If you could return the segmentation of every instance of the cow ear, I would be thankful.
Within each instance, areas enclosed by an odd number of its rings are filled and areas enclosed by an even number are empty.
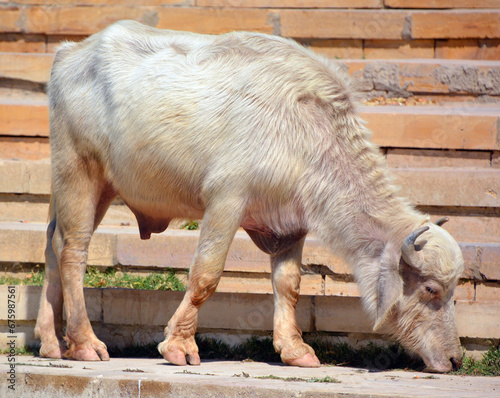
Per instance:
[[[403,281],[399,273],[399,257],[398,252],[386,246],[380,258],[379,274],[377,286],[377,296],[375,324],[372,330],[377,331],[384,324],[391,310],[401,297],[403,292]]]

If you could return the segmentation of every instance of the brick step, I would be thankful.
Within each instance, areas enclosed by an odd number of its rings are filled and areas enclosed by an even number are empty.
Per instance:
[[[373,132],[373,138],[376,143],[383,147],[426,148],[496,151],[500,149],[498,138],[500,131],[498,120],[500,116],[500,105],[494,104],[480,104],[458,103],[459,104],[415,106],[363,106],[359,108],[362,117],[368,122],[368,126]],[[0,97],[0,135],[12,148],[15,157],[14,141],[7,137],[28,137],[47,138],[49,134],[49,126],[47,100],[37,93],[36,98],[4,95]],[[33,140],[43,152],[48,154],[48,149],[39,147],[48,144],[48,141]],[[4,148],[3,153],[7,155],[8,151]]]
[[[500,3],[496,0],[384,0],[384,6],[388,8],[422,9],[442,9],[465,8],[481,9],[482,8],[500,8]]]
[[[148,271],[170,268],[180,271],[187,271],[192,261],[200,231],[189,231],[177,229],[167,229],[164,233],[152,235],[150,240],[140,240],[137,227],[99,226],[94,235],[89,249],[88,264],[95,266],[119,266],[125,269]],[[0,222],[0,238],[3,243],[0,247],[0,263],[44,264],[44,257],[46,223],[26,223]],[[315,236],[309,236],[306,241],[303,255],[305,286],[309,289],[325,291],[321,281],[330,278],[333,284],[328,289],[336,290],[335,284],[340,280],[344,282],[352,276],[349,267],[333,254]],[[460,242],[466,265],[462,279],[487,282],[500,280],[500,243],[474,243]],[[244,231],[240,230],[236,234],[226,261],[225,271],[231,273],[250,273],[259,278],[264,274],[270,274],[269,256],[259,250]],[[472,288],[466,285],[464,289]],[[311,285],[317,285],[314,289]]]
[[[395,178],[395,184],[401,187],[403,196],[409,197],[413,203],[422,206],[482,207],[494,208],[500,206],[500,199],[498,195],[500,191],[500,169],[496,161],[492,167],[401,167],[392,168],[392,174]],[[39,161],[13,160],[0,159],[0,193],[9,194],[50,195],[50,163],[48,159]],[[391,162],[393,154],[389,153],[388,157]]]
[[[279,33],[284,36],[300,38],[426,39],[461,38],[500,38],[500,9],[420,10],[398,9],[287,9],[227,7],[226,3],[222,9],[218,4],[214,7],[195,7],[161,6],[154,5],[100,5],[92,7],[75,5],[11,5],[1,8],[3,22],[0,26],[0,31],[6,33],[45,34],[76,34],[87,35],[97,32],[113,22],[123,19],[133,19],[162,28],[214,34],[235,30],[249,30],[270,33]]]
[[[315,8],[329,9],[344,8],[354,9],[358,8],[365,9],[397,8],[408,9],[441,9],[466,8],[478,9],[487,8],[491,9],[500,8],[500,5],[497,0],[338,0],[334,1],[328,0],[241,0],[229,3],[231,7],[252,8],[298,8],[302,9]],[[228,5],[228,0],[196,0],[197,7],[223,7]],[[95,1],[89,0],[80,0],[77,4],[95,4]]]
[[[350,9],[381,9],[385,8],[390,9],[444,9],[499,9],[500,5],[497,0],[337,0],[333,1],[329,0],[241,0],[228,2],[227,0],[196,0],[196,7],[221,7],[242,8],[295,8],[306,9],[310,8],[335,9],[349,8]],[[56,4],[70,6],[92,6],[109,5],[110,0],[66,0],[56,2]],[[134,5],[153,6],[173,4],[179,4],[178,0],[135,0]],[[39,0],[19,0],[14,3],[21,5],[38,5],[49,4],[49,1]],[[128,2],[121,0],[111,2],[118,5]]]
[[[393,96],[428,95],[452,95],[458,99],[462,96],[470,97],[491,96],[500,96],[500,88],[496,80],[500,72],[500,61],[435,59],[383,60],[376,59],[366,60],[345,59],[338,61],[346,65],[350,74],[360,80],[362,90],[366,93],[388,93]],[[50,76],[50,70],[54,55],[50,54],[16,53],[5,52],[0,54],[0,79],[11,79],[41,84],[47,83]],[[328,48],[314,42],[310,45],[316,52],[328,54]]]
[[[458,240],[465,242],[477,242],[500,243],[500,220],[497,209],[492,208],[487,211],[477,208],[458,208],[440,206],[436,207],[426,207],[422,210],[429,213],[435,218],[446,216],[451,219],[445,228]],[[0,198],[0,220],[19,223],[44,223],[48,220],[49,196],[11,195],[2,194]],[[105,226],[137,226],[135,217],[129,209],[117,199],[109,208],[101,224]],[[181,219],[172,221],[169,228],[179,228],[187,221]]]
[[[490,168],[490,153],[480,152],[416,151],[395,149],[387,152],[387,160],[397,185],[401,187],[401,195],[410,199],[412,203],[422,207],[435,216],[449,216],[452,220],[447,227],[456,238],[465,242],[500,242],[500,219],[498,215],[500,184],[500,168],[497,159]],[[50,163],[48,159],[40,161],[10,160],[0,160],[0,219],[15,222],[46,222],[47,218],[50,189]],[[136,225],[135,218],[129,209],[120,201],[115,201],[106,214],[102,224],[109,225]],[[464,169],[464,165],[471,166]]]
[[[146,340],[153,340],[150,335],[157,331],[157,340],[161,340],[163,336],[162,330],[182,300],[183,292],[134,290],[128,289],[106,289],[86,288],[85,299],[90,321],[96,325],[96,334],[108,344],[106,333],[100,334],[103,325],[118,325],[124,329],[122,334],[111,339],[110,345],[115,346],[117,338],[121,340],[127,333],[127,328],[139,325],[150,330]],[[216,292],[202,307],[199,315],[198,330],[205,333],[215,330],[236,331],[247,333],[261,333],[265,331],[272,331],[273,305],[273,297],[269,294],[235,293],[222,293]],[[361,299],[357,297],[345,297],[301,295],[296,310],[298,324],[303,332],[373,333],[371,324],[362,307]],[[458,333],[460,337],[496,339],[500,337],[500,303],[493,301],[476,302],[457,300],[455,306]],[[36,319],[42,287],[26,286],[17,286],[16,321],[20,322],[16,330],[27,343],[34,343],[33,323]],[[0,310],[0,321],[5,322],[7,313],[6,307]],[[0,298],[7,297],[7,286],[0,286]]]

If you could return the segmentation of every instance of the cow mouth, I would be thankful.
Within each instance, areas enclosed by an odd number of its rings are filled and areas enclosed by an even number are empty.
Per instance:
[[[423,357],[424,362],[426,366],[424,371],[432,373],[447,373],[453,370],[457,370],[461,367],[462,360],[457,358],[453,357],[449,359],[441,358],[427,358]]]

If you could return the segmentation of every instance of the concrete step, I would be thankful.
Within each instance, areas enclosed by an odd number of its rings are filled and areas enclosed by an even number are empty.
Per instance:
[[[21,398],[37,397],[42,398],[73,398],[103,396],[110,398],[124,397],[163,398],[223,397],[230,398],[255,396],[262,398],[290,398],[304,396],[311,398],[336,397],[412,398],[423,397],[445,398],[450,396],[461,398],[494,397],[500,387],[498,377],[483,377],[442,375],[434,376],[421,372],[398,370],[371,370],[338,366],[324,366],[315,369],[307,368],[285,367],[280,364],[249,361],[218,361],[202,360],[201,366],[194,368],[168,366],[162,359],[112,358],[111,361],[94,363],[43,359],[29,356],[16,357],[15,378],[15,396]],[[6,375],[11,369],[8,356],[3,354],[0,358],[0,371]],[[7,375],[0,380],[0,388],[8,393],[9,380]],[[320,382],[328,378],[334,382]]]
[[[153,234],[150,240],[140,240],[137,227],[100,226],[93,236],[89,250],[88,264],[96,266],[118,266],[122,268],[144,272],[168,268],[183,272],[188,270],[192,262],[200,232],[175,229],[167,229],[163,234]],[[330,252],[317,237],[309,236],[306,241],[303,257],[303,294],[326,294],[359,296],[359,292],[348,285],[338,283],[352,280],[351,270],[346,264]],[[43,264],[46,241],[45,233],[46,223],[22,223],[0,222],[0,263]],[[228,276],[240,277],[239,273],[251,273],[253,278],[269,278],[270,268],[268,255],[258,250],[246,233],[242,230],[237,232],[226,261],[225,270]],[[461,246],[466,266],[463,279],[487,282],[500,280],[500,243],[474,243],[462,242]],[[462,291],[460,297],[475,298],[477,286],[465,284],[458,289]],[[259,291],[267,293],[271,291],[269,286]]]
[[[140,331],[135,339],[143,344],[163,340],[163,329],[181,302],[184,292],[155,291],[113,288],[85,288],[85,298],[89,319],[93,324],[97,334],[105,343],[113,347],[130,345],[129,331]],[[197,329],[202,333],[212,333],[217,330],[223,330],[227,333],[269,333],[273,327],[273,296],[269,294],[241,293],[216,293],[201,307]],[[372,325],[364,312],[360,297],[346,297],[301,295],[296,308],[297,322],[303,332],[330,332],[359,334],[368,334],[381,338],[373,333]],[[471,302],[458,300],[455,305],[458,332],[460,337],[474,339],[500,339],[500,305],[498,301]],[[32,329],[37,316],[41,291],[41,286],[15,286],[17,330],[19,345],[35,342]],[[0,284],[0,300],[7,302],[8,286]],[[8,332],[3,332],[0,336],[0,347],[6,347]],[[0,310],[0,321],[7,322],[7,309],[3,306]]]
[[[450,218],[450,222],[446,225],[446,229],[458,240],[464,242],[471,242],[500,243],[500,221],[496,207],[488,208],[460,208],[439,206],[435,207],[424,206],[423,211],[430,213],[436,219],[441,216],[446,216]],[[48,195],[38,195],[0,194],[0,220],[7,222],[24,223],[44,223],[48,220],[49,200]],[[109,208],[102,222],[103,226],[137,226],[135,217],[125,204],[117,200]],[[174,220],[171,224],[171,228],[178,228],[186,221]],[[439,195],[435,191],[434,187],[430,187],[431,195]]]
[[[500,206],[500,199],[497,195],[500,191],[500,168],[496,167],[455,168],[441,167],[400,167],[391,169],[391,173],[395,178],[395,184],[401,188],[401,195],[410,198],[413,204],[424,206],[473,207],[480,207],[495,208]],[[51,182],[50,177],[50,163],[48,159],[39,161],[11,160],[0,159],[0,193],[9,194],[40,195],[49,195]]]
[[[344,59],[339,61],[346,65],[350,74],[361,81],[361,90],[366,92],[387,93],[393,96],[424,95],[453,95],[455,100],[461,96],[471,97],[486,96],[494,97],[500,95],[500,89],[496,79],[500,72],[500,61],[473,60],[427,59],[370,59]],[[0,78],[13,79],[41,84],[48,81],[54,54],[32,53],[13,53],[5,52],[0,54]],[[312,48],[320,53],[324,51],[327,56],[329,49],[322,43],[311,42]]]
[[[368,122],[368,126],[373,132],[373,140],[382,147],[425,148],[496,151],[500,149],[498,138],[500,134],[500,105],[488,104],[479,104],[459,103],[451,105],[399,106],[361,106],[359,110],[362,117]],[[37,95],[35,99],[4,96],[0,96],[0,136],[9,137],[27,137],[34,142],[38,145],[47,145],[49,141],[39,141],[49,136],[48,104],[46,99]],[[9,142],[13,148],[13,142],[11,138]],[[18,156],[19,150],[12,153]],[[39,140],[33,141],[33,136]]]

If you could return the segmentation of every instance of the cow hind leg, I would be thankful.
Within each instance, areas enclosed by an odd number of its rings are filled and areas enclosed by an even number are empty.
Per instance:
[[[198,312],[202,304],[214,293],[222,274],[229,247],[239,226],[244,205],[239,201],[219,200],[216,205],[208,206],[204,216],[194,261],[190,270],[187,290],[181,303],[165,329],[165,340],[158,345],[158,350],[168,362],[177,365],[200,365],[200,359],[194,337],[196,330],[198,318]]]
[[[100,360],[110,360],[105,344],[95,336],[86,311],[83,289],[83,282],[86,269],[88,249],[91,237],[94,230],[98,225],[109,205],[116,195],[111,186],[104,181],[97,165],[86,162],[84,166],[78,162],[74,162],[67,167],[72,167],[67,178],[59,182],[57,189],[53,192],[55,211],[55,229],[52,239],[53,252],[59,265],[59,272],[54,271],[45,288],[46,296],[42,298],[41,308],[48,308],[45,300],[54,295],[58,296],[53,311],[57,328],[62,321],[60,307],[62,303],[60,299],[61,293],[65,304],[66,316],[66,334],[64,338],[68,348],[64,355],[68,359],[93,361]],[[50,311],[43,309],[39,314],[37,323],[42,324]],[[48,269],[55,269],[53,259],[47,258]],[[42,350],[41,355],[52,355],[46,350]],[[55,335],[59,337],[60,333],[58,329]]]
[[[47,243],[45,253],[46,263],[44,281],[37,320],[35,328],[35,336],[41,339],[40,356],[50,358],[62,358],[66,351],[65,345],[63,341],[62,320],[63,300],[61,282],[57,257],[54,250],[53,244],[56,227],[56,221],[55,216],[51,213],[51,219],[47,231]]]
[[[295,309],[299,296],[300,274],[300,267],[303,248],[305,237],[280,253],[271,253],[272,278],[275,304],[273,344],[276,350],[281,356],[282,361],[286,364],[294,366],[307,367],[318,367],[320,363],[313,350],[310,346],[303,341],[301,331],[296,320]]]

